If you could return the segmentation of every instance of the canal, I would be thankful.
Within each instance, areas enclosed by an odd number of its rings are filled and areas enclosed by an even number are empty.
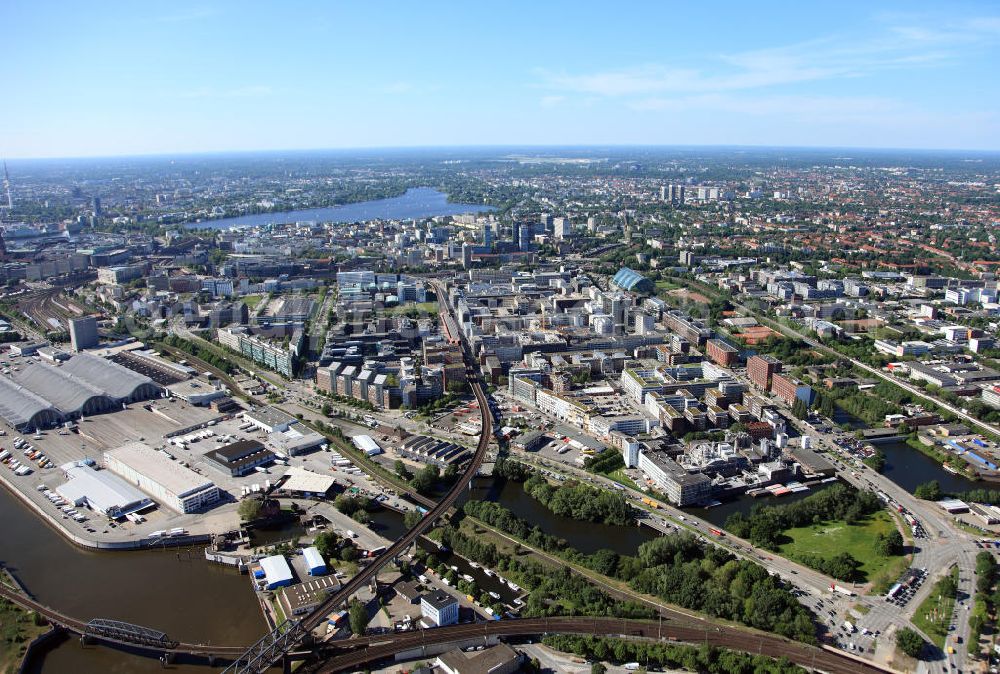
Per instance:
[[[831,482],[812,485],[808,491],[792,493],[780,497],[768,496],[759,496],[755,498],[747,495],[743,495],[733,499],[724,501],[719,505],[707,508],[701,507],[686,507],[681,510],[719,527],[724,527],[727,518],[734,513],[748,514],[755,505],[774,506],[798,502],[812,494],[819,492],[837,483]]]
[[[659,534],[648,527],[630,526],[626,527],[579,521],[554,514],[538,501],[526,493],[520,482],[499,479],[494,481],[475,480],[469,498],[495,501],[526,521],[537,526],[546,533],[565,540],[570,546],[588,555],[601,549],[610,549],[622,555],[635,555],[641,544],[656,538]]]
[[[894,442],[877,446],[886,455],[886,464],[882,471],[883,475],[911,493],[918,485],[936,479],[945,492],[960,492],[981,487],[983,483],[976,482],[965,477],[945,471],[938,462],[903,442]]]
[[[0,488],[0,515],[4,523],[4,535],[0,541],[0,559],[39,601],[78,619],[111,618],[162,630],[176,640],[234,645],[249,644],[264,633],[266,625],[247,578],[231,568],[205,562],[202,547],[158,551],[90,552],[70,544],[9,493]],[[54,647],[42,660],[32,663],[31,672],[73,672],[79,674],[110,672],[161,672],[159,661],[96,646],[85,648],[71,638]],[[207,671],[196,667],[179,667],[176,671]]]

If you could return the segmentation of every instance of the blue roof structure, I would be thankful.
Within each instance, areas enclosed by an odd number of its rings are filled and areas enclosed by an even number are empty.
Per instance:
[[[653,283],[637,272],[624,266],[613,278],[612,282],[618,287],[628,291],[645,292],[651,292],[654,287]]]

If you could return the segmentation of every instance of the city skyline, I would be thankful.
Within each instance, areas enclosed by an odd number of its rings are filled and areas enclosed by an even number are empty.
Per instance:
[[[612,17],[596,5],[513,6],[501,16],[477,8],[436,6],[380,8],[240,7],[230,4],[79,7],[69,4],[43,12],[19,2],[2,10],[11,30],[9,53],[18,65],[10,73],[0,155],[12,158],[181,154],[369,148],[496,146],[708,146],[1000,150],[996,89],[983,85],[993,80],[1000,41],[1000,15],[987,3],[970,2],[941,11],[933,4],[886,3],[874,10],[858,2],[794,12],[723,3],[710,18],[655,5]]]

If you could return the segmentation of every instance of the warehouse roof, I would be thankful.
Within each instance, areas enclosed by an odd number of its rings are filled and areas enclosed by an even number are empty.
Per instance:
[[[168,457],[163,453],[142,442],[132,442],[104,453],[106,457],[111,457],[160,485],[167,491],[180,498],[213,487],[213,482]]]
[[[286,583],[292,580],[292,573],[287,561],[283,555],[274,555],[258,560],[264,573],[268,584],[272,586],[284,582]]]
[[[104,391],[87,381],[70,373],[62,368],[40,363],[36,363],[24,368],[13,375],[14,380],[50,402],[58,409],[66,414],[103,409],[113,406],[113,400],[106,395]]]
[[[44,425],[46,415],[53,421],[58,421],[62,416],[60,412],[44,399],[21,385],[5,377],[0,377],[0,416],[10,425],[15,428],[27,425],[37,426]]]
[[[64,498],[75,503],[86,501],[91,508],[112,517],[117,517],[153,504],[152,500],[140,491],[109,471],[97,471],[90,467],[70,464],[62,467],[69,479],[66,483],[56,488],[57,492]]]
[[[61,368],[91,384],[113,398],[118,399],[130,398],[138,392],[141,387],[150,387],[159,388],[151,378],[109,360],[89,354],[80,354],[67,361]]]
[[[293,466],[285,474],[286,480],[281,486],[281,490],[300,492],[315,493],[320,494],[325,493],[331,489],[335,483],[334,477],[313,472],[301,467]]]

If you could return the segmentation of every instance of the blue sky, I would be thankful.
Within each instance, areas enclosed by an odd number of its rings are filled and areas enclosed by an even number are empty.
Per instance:
[[[1000,150],[1000,4],[991,2],[716,2],[704,5],[686,2],[357,2],[100,2],[8,0],[0,4],[0,25],[4,26],[5,87],[0,116],[0,157],[37,157],[393,146],[538,144],[637,144],[892,147]]]

